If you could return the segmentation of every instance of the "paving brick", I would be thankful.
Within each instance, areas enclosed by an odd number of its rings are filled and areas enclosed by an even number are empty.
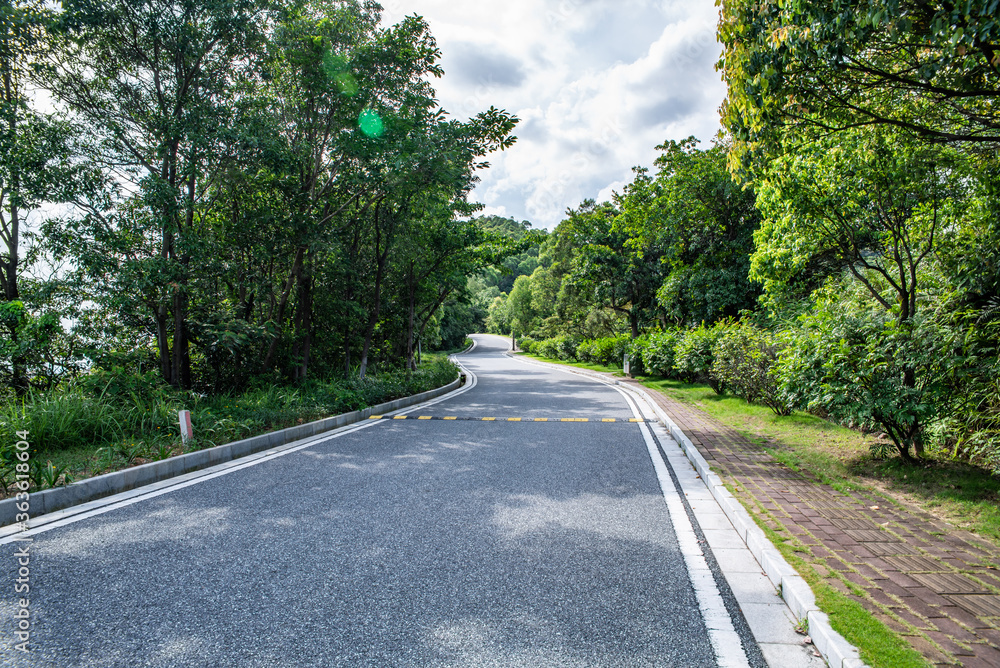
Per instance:
[[[985,563],[1000,565],[995,549],[974,535],[951,526],[922,511],[861,492],[848,497],[816,481],[812,476],[791,471],[744,437],[696,409],[653,392],[654,401],[681,427],[710,464],[726,475],[726,481],[741,489],[738,497],[768,511],[781,520],[783,526],[829,568],[866,591],[861,603],[899,632],[908,627],[887,617],[878,605],[888,607],[903,620],[926,631],[904,637],[934,666],[1000,666],[1000,617],[980,616],[1000,603],[1000,571],[987,569]],[[847,595],[851,593],[840,577],[828,577],[824,581]],[[940,595],[927,587],[941,589]]]

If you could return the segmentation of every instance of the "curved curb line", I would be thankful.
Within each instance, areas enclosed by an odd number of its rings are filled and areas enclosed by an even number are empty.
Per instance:
[[[541,364],[618,386],[626,390],[643,396],[658,417],[695,467],[704,482],[774,586],[778,589],[789,608],[798,620],[807,620],[809,633],[816,648],[832,668],[867,668],[857,649],[831,627],[828,616],[817,607],[814,594],[806,582],[783,557],[753,520],[742,505],[723,484],[721,478],[711,470],[707,462],[688,437],[643,389],[627,385],[616,379],[603,377],[595,373],[537,361],[520,358],[522,362],[529,364]]]
[[[373,415],[388,413],[433,399],[457,390],[463,385],[461,377],[447,385],[415,395],[398,399],[357,411],[342,414],[300,425],[134,467],[89,478],[64,486],[31,493],[29,498],[32,519],[43,515],[209,467],[317,435],[364,420]],[[0,527],[14,524],[18,512],[15,496],[0,501]]]

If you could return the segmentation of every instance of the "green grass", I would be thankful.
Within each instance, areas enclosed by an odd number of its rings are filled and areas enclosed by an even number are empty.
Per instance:
[[[806,561],[795,545],[789,544],[789,539],[775,532],[757,513],[751,513],[755,520],[786,560],[803,577],[815,595],[818,607],[828,614],[832,627],[850,643],[858,648],[863,661],[872,668],[925,668],[930,665],[924,657],[859,603],[833,588],[822,579],[810,563]],[[852,586],[848,581],[842,580],[848,587]]]
[[[269,385],[232,395],[206,397],[149,382],[149,378],[113,379],[106,384],[84,382],[31,396],[24,402],[0,403],[0,497],[13,492],[16,431],[27,431],[32,460],[38,469],[31,480],[34,490],[50,486],[57,479],[60,484],[190,451],[218,445],[407,396],[445,385],[457,377],[457,369],[444,354],[426,354],[418,372],[392,371],[367,376],[364,380],[311,381],[299,387]],[[179,435],[178,410],[191,410],[195,440],[183,447]],[[55,467],[56,473],[46,469],[46,461]]]
[[[536,359],[536,360],[568,366],[578,367],[595,371],[610,373],[620,376],[624,376],[622,369],[618,367],[581,362],[571,362],[547,358],[534,354],[518,352],[518,354],[528,358]]]

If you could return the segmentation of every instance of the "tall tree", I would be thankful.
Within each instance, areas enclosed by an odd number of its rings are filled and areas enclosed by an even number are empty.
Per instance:
[[[654,243],[637,250],[625,230],[614,223],[622,211],[613,203],[598,204],[592,200],[585,200],[578,209],[568,211],[568,218],[564,223],[579,248],[574,258],[570,280],[591,296],[595,303],[611,308],[627,317],[633,338],[637,337],[654,310],[656,290],[662,281],[659,249]]]
[[[697,139],[690,137],[680,142],[670,141],[656,148],[662,152],[655,163],[658,170],[654,178],[641,169],[619,199],[621,213],[615,224],[629,236],[629,244],[637,254],[645,255],[651,247],[661,251],[664,275],[657,296],[662,316],[678,324],[691,325],[728,316],[737,316],[741,310],[754,308],[760,289],[748,280],[749,256],[760,217],[755,207],[754,191],[736,184],[726,170],[727,146],[721,143],[707,150],[697,149]]]
[[[76,128],[51,114],[42,113],[28,104],[32,90],[31,75],[49,48],[46,29],[53,16],[45,3],[32,0],[24,0],[0,5],[0,244],[0,298],[3,302],[3,325],[9,338],[11,382],[17,392],[22,395],[28,387],[25,356],[28,349],[41,342],[25,339],[21,330],[29,325],[33,316],[22,302],[21,276],[26,266],[31,265],[31,250],[25,246],[28,215],[41,216],[39,209],[43,204],[67,202],[99,188],[101,182],[75,152]]]
[[[263,2],[256,0],[150,0],[95,3],[84,0],[67,0],[60,15],[61,51],[50,62],[41,81],[96,135],[97,158],[129,185],[155,217],[159,240],[159,279],[170,286],[169,294],[160,294],[154,313],[161,371],[167,381],[179,387],[191,387],[189,285],[192,255],[197,249],[196,211],[223,163],[218,141],[218,129],[227,125],[233,84],[248,61],[267,21]]]

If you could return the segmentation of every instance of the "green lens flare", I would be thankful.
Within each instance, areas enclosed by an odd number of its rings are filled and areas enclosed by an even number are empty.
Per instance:
[[[336,83],[342,95],[352,96],[358,92],[358,85],[353,75],[348,72],[343,72],[336,75],[335,78]]]
[[[384,131],[384,125],[382,120],[378,113],[372,110],[364,110],[359,117],[359,126],[362,133],[369,137],[380,137]]]

